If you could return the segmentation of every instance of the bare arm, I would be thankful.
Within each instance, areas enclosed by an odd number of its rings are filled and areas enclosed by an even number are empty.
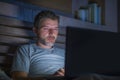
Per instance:
[[[18,71],[14,71],[11,73],[12,75],[13,80],[17,80],[17,78],[26,78],[27,77],[27,73],[26,72]]]

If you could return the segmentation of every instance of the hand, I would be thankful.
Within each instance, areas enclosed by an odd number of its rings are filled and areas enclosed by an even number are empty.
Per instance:
[[[60,69],[56,72],[55,72],[54,76],[64,76],[65,72],[64,69]]]

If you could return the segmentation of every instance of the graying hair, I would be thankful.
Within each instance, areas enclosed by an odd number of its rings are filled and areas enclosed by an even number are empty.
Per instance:
[[[34,27],[38,29],[39,27],[40,29],[40,23],[43,19],[47,19],[48,18],[54,20],[58,20],[58,24],[59,22],[59,16],[58,16],[53,12],[48,10],[44,10],[42,11],[35,16],[34,23]]]

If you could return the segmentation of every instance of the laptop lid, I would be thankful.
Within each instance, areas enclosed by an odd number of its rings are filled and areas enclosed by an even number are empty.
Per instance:
[[[71,27],[67,27],[66,42],[66,52],[65,69],[65,75],[69,77],[73,77],[88,74],[93,74],[95,73],[105,75],[119,75],[120,77],[120,33],[111,32],[103,31],[94,30],[78,28]]]

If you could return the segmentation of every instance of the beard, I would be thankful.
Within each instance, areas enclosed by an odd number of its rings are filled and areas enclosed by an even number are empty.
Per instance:
[[[44,44],[42,45],[50,46],[50,47],[54,46],[55,40],[56,40],[55,36],[47,36],[43,38],[40,38],[38,39],[40,43]]]

